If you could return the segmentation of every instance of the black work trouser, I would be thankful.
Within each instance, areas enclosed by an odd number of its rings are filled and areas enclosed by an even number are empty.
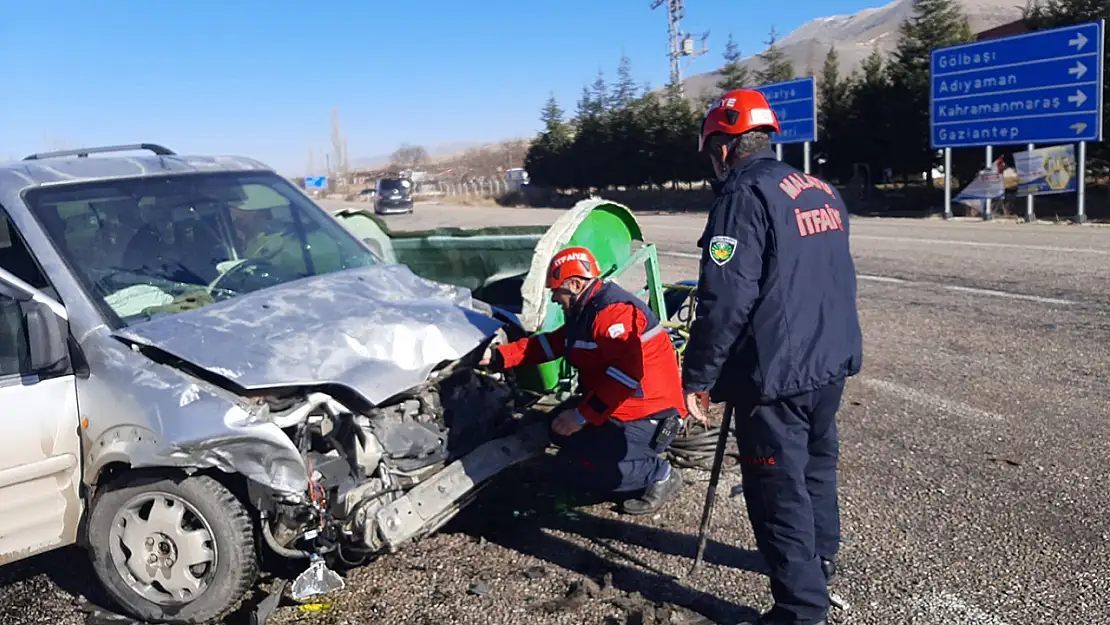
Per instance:
[[[673,441],[675,432],[653,447],[652,442],[664,419],[677,413],[677,409],[670,409],[637,420],[624,422],[610,419],[600,426],[588,424],[568,438],[551,431],[551,441],[560,448],[557,456],[567,471],[565,477],[579,488],[599,495],[626,494],[645,489],[653,483],[665,478],[670,470],[669,463],[661,455]],[[560,405],[552,414],[556,415],[563,410],[577,406],[581,397],[575,397]]]
[[[829,602],[827,584],[820,558],[834,560],[839,547],[840,529],[836,476],[838,459],[838,442],[836,418],[845,384],[841,381],[811,392],[755,406],[734,405],[734,418],[742,471],[744,495],[757,546],[770,568],[771,591],[776,603],[771,615],[775,624],[808,625],[818,622],[827,615]]]

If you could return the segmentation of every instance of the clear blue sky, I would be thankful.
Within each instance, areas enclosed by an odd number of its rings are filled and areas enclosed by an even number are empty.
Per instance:
[[[566,110],[572,109],[584,82],[591,81],[599,68],[612,76],[622,51],[629,54],[636,79],[660,87],[668,76],[665,8],[650,9],[651,0],[409,0],[342,0],[306,2],[287,0],[4,0],[0,21],[0,59],[7,87],[0,108],[0,159],[57,147],[153,141],[180,152],[238,154],[260,158],[288,176],[304,174],[311,142],[319,168],[330,145],[330,111],[338,107],[351,159],[389,153],[403,142],[429,145],[530,136],[539,129],[538,112],[552,90]],[[814,17],[849,13],[886,3],[882,0],[798,0],[791,2],[755,2],[751,0],[686,0],[685,30],[695,33],[710,30],[710,54],[695,61],[688,74],[720,66],[721,53],[730,30],[746,55],[760,51],[772,24],[782,36]]]

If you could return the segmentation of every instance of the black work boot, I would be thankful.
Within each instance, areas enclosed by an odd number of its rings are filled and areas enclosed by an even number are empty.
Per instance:
[[[771,619],[773,618],[765,616],[759,620],[758,625],[780,625],[781,621]],[[827,619],[821,619],[821,620],[812,625],[828,625]]]
[[[635,516],[650,514],[656,512],[666,503],[677,495],[683,483],[679,470],[672,465],[668,475],[665,479],[652,483],[639,498],[627,500],[623,504],[621,512]]]
[[[761,615],[753,620],[743,621],[740,625],[779,625],[785,622],[780,619],[776,619],[772,610]],[[824,618],[812,625],[828,625],[828,618]]]

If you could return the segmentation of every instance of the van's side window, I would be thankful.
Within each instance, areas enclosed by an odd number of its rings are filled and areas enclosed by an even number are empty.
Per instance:
[[[0,267],[36,288],[41,289],[46,289],[50,286],[39,266],[12,222],[8,218],[7,213],[0,206]]]
[[[26,335],[24,317],[20,304],[14,299],[0,292],[0,378],[29,373],[29,346]]]
[[[0,293],[0,378],[31,373],[30,368],[29,345],[26,332],[25,318],[19,302],[7,294]],[[53,295],[45,276],[6,213],[0,208],[0,267],[36,288],[42,289],[49,295]]]

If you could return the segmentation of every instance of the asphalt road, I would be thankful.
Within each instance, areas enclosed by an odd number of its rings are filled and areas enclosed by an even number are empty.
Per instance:
[[[992,625],[1100,623],[1110,619],[1110,413],[1110,324],[1104,312],[1110,307],[1110,228],[1044,225],[852,219],[852,244],[860,276],[859,299],[865,336],[865,371],[850,381],[839,421],[841,438],[842,576],[833,589],[850,607],[832,613],[832,623],[940,625]],[[674,580],[690,567],[707,476],[690,470],[680,500],[649,520],[628,521],[600,506],[579,515],[541,522],[530,517],[530,494],[499,486],[492,498],[520,504],[514,515],[496,507],[405,551],[354,572],[328,612],[304,615],[283,607],[276,623],[363,623],[384,620],[401,623],[680,623],[690,609],[725,621],[770,605],[770,597],[740,496],[728,496],[736,477],[723,481],[705,566],[695,578]],[[79,552],[69,551],[0,570],[0,623],[80,623],[72,597],[91,588]],[[386,218],[392,228],[551,223],[561,211],[420,204],[414,214]],[[665,281],[697,277],[694,247],[705,215],[641,215],[646,237],[658,246]]]

